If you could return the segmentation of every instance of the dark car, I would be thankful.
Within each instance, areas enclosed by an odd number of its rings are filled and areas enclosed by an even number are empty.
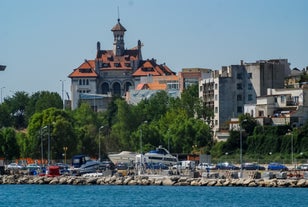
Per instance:
[[[168,169],[170,168],[166,165],[162,163],[146,163],[146,169]]]
[[[245,170],[265,170],[265,167],[262,166],[257,163],[245,163],[242,165],[242,169]]]
[[[269,162],[268,169],[269,170],[277,170],[284,171],[288,171],[288,168],[284,165],[280,163],[274,162],[270,163]]]
[[[222,162],[224,163],[217,163],[216,165],[216,169],[225,170],[239,170],[240,168],[236,166],[231,163],[227,162]]]

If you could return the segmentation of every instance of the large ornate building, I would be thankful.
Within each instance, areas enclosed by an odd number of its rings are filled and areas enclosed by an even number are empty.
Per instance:
[[[86,60],[68,76],[71,80],[71,95],[72,101],[71,105],[72,109],[76,109],[80,101],[87,101],[95,111],[100,110],[105,110],[112,96],[119,96],[123,97],[130,88],[134,89],[140,82],[142,76],[168,76],[176,74],[164,64],[157,64],[155,59],[148,60],[143,60],[141,50],[142,44],[139,39],[136,46],[130,49],[125,49],[124,37],[126,30],[121,24],[119,18],[117,23],[111,30],[114,36],[113,49],[111,50],[102,50],[100,42],[97,42],[97,54],[94,60]]]

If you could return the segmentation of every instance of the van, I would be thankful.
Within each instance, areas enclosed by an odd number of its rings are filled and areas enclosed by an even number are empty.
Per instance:
[[[182,161],[178,162],[178,164],[173,166],[173,169],[183,170],[186,169],[191,169],[189,170],[195,169],[196,165],[195,167],[195,161],[187,160]]]

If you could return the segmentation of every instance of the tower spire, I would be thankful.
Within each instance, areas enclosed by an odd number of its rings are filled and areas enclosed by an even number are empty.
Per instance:
[[[117,6],[118,19],[118,24],[120,21],[120,17],[119,6]]]

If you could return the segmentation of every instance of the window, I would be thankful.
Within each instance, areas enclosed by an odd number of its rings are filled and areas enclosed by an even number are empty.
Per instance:
[[[248,90],[252,90],[253,88],[252,84],[250,82],[248,85]]]
[[[242,73],[237,73],[237,79],[242,79]]]
[[[239,106],[237,108],[237,113],[242,113],[242,108],[243,107]]]
[[[252,101],[253,99],[253,98],[252,94],[248,94],[248,101]]]
[[[217,94],[215,94],[215,101],[217,101],[218,97],[217,99]]]
[[[242,95],[237,95],[237,101],[242,101]]]
[[[281,96],[280,99],[281,99],[281,103],[285,103],[286,97],[285,96]]]
[[[252,73],[248,73],[247,76],[248,74],[248,79],[252,79]]]
[[[215,124],[217,127],[218,123],[218,120],[215,120]]]
[[[87,79],[79,79],[79,85],[89,85],[89,80]]]
[[[215,107],[215,113],[218,113],[218,107]]]
[[[215,89],[217,89],[217,83],[215,83]]]
[[[240,90],[242,89],[242,83],[238,83],[237,85],[237,89]]]

